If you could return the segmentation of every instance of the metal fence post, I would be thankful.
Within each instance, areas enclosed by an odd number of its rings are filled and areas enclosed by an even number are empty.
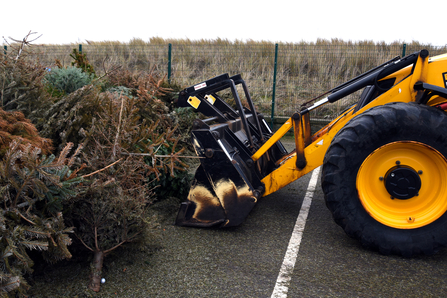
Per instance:
[[[278,52],[278,45],[276,42],[275,47],[275,52],[274,69],[273,82],[272,99],[271,118],[271,125],[273,131],[274,117],[275,100],[276,86],[277,66]]]
[[[82,44],[79,44],[79,54],[82,54]]]
[[[403,44],[402,55],[402,57],[405,57],[406,49],[406,44]]]
[[[173,44],[169,43],[168,50],[168,82],[170,85],[171,81],[171,65],[172,45]]]

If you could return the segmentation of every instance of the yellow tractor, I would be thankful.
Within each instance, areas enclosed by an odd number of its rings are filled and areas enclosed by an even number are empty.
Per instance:
[[[201,163],[197,170],[186,202],[182,203],[176,219],[176,225],[202,227],[229,227],[241,224],[259,199],[278,190],[322,165],[321,181],[326,203],[335,221],[348,235],[357,239],[366,247],[388,254],[408,256],[433,253],[447,245],[447,102],[447,54],[429,58],[428,50],[422,50],[402,58],[397,57],[329,91],[326,97],[297,111],[274,134],[261,114],[257,113],[245,83],[239,75],[231,76],[224,74],[185,89],[179,93],[178,106],[191,107],[209,118],[193,121],[192,142]],[[332,103],[362,89],[359,101],[326,126],[312,135],[309,112],[328,103]],[[293,128],[296,149],[289,153],[279,140]],[[217,93],[230,89],[235,108],[222,99]],[[244,91],[246,103],[244,107],[237,89]]]

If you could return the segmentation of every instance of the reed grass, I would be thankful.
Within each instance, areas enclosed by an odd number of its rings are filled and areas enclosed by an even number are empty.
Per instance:
[[[275,44],[270,42],[242,41],[231,41],[224,39],[208,40],[166,39],[155,37],[145,41],[138,39],[133,39],[126,43],[115,41],[86,42],[82,45],[82,49],[99,74],[116,65],[132,71],[155,71],[168,74],[168,44],[172,45],[171,81],[184,87],[192,85],[223,73],[240,74],[249,86],[252,98],[260,111],[269,116],[271,109],[275,51]],[[398,41],[390,44],[367,41],[352,42],[335,39],[329,40],[319,39],[315,42],[285,43],[278,43],[275,116],[290,116],[305,102],[341,84],[374,67],[402,54],[403,44]],[[77,43],[61,45],[40,45],[35,52],[35,58],[43,64],[51,67],[57,58],[64,65],[70,65],[72,60],[70,54],[73,48],[79,49]],[[358,98],[359,94],[354,94],[319,112],[318,117],[331,116],[338,113]],[[413,42],[406,45],[406,54],[427,48],[432,56],[447,52],[446,46],[440,47]]]

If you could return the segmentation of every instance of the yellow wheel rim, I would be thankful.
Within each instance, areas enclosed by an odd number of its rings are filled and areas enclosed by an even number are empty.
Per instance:
[[[377,149],[366,158],[358,171],[356,185],[361,202],[366,211],[376,220],[390,227],[402,229],[412,229],[425,226],[435,221],[447,211],[447,195],[446,191],[447,171],[447,160],[435,149],[422,143],[410,141],[400,141],[385,145]],[[412,182],[408,184],[408,179],[401,179],[404,186],[411,190],[416,187],[416,191],[407,198],[397,198],[393,195],[400,192],[390,192],[390,183],[400,171],[408,172]],[[420,184],[414,182],[419,179]]]

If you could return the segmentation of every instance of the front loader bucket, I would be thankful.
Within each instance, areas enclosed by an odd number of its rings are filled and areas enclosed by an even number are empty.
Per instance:
[[[197,169],[195,177],[188,196],[188,201],[182,204],[176,220],[176,225],[187,226],[209,227],[212,226],[236,226],[242,223],[255,204],[260,195],[259,191],[251,189],[239,175],[235,169],[231,169],[231,164],[224,160],[215,162],[216,166],[206,173],[202,165]]]
[[[261,179],[275,167],[275,162],[287,153],[280,142],[276,143],[262,158],[254,162],[251,156],[263,143],[269,136],[271,132],[262,116],[256,113],[243,81],[239,76],[230,77],[226,74],[187,88],[180,93],[178,105],[182,107],[192,106],[199,112],[212,118],[201,120],[195,120],[192,135],[192,142],[196,153],[200,158],[201,164],[197,170],[186,202],[182,203],[176,219],[176,225],[185,226],[208,227],[214,226],[221,227],[237,226],[242,223],[264,192],[264,188]],[[217,92],[230,88],[238,109],[234,109],[221,99]],[[236,89],[237,84],[242,84],[250,109],[243,107]]]

